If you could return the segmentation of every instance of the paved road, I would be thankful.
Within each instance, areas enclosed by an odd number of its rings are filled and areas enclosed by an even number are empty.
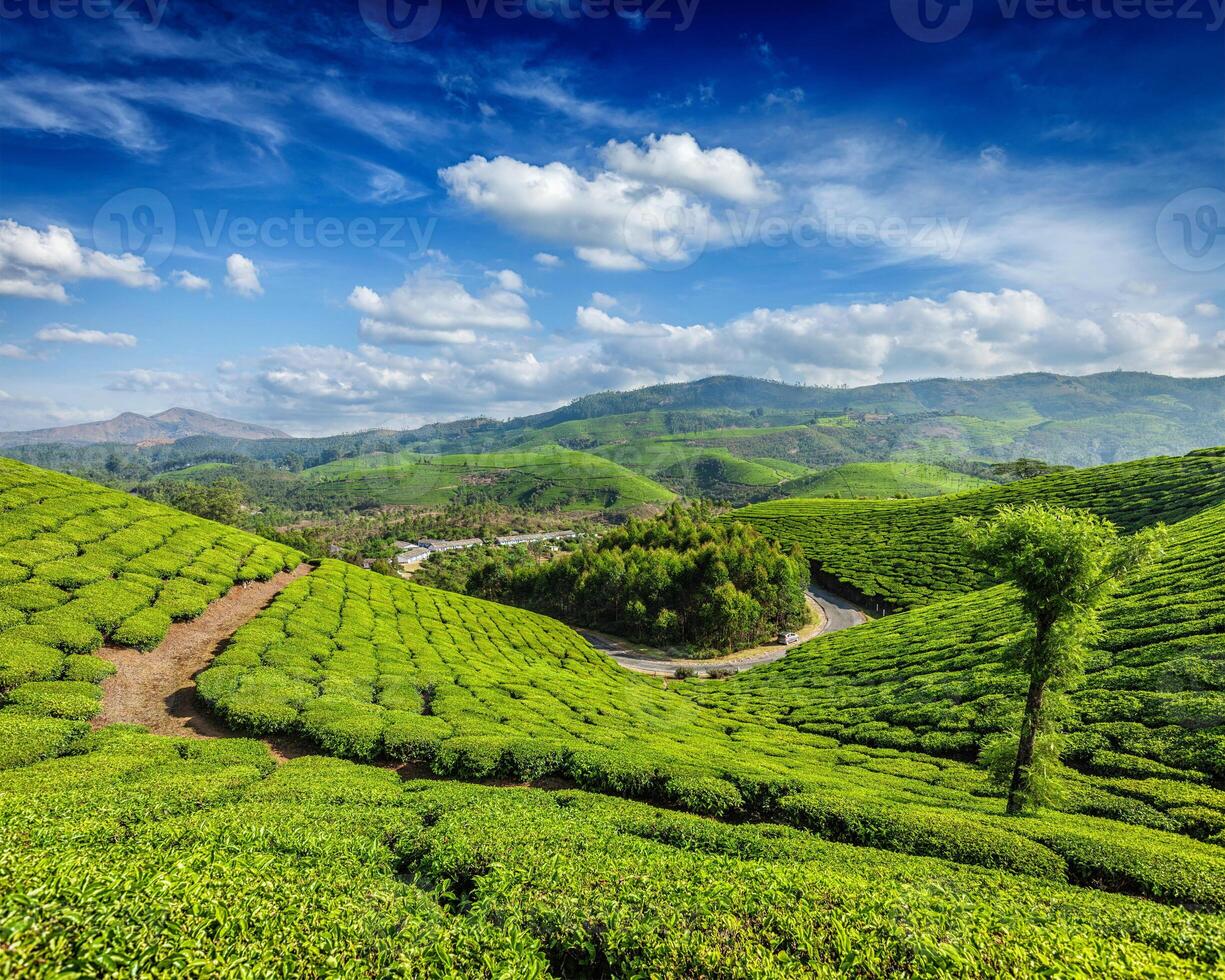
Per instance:
[[[595,648],[605,653],[622,666],[637,672],[659,675],[672,676],[679,667],[686,667],[705,677],[712,668],[737,672],[781,659],[793,648],[776,644],[741,651],[728,657],[698,660],[669,658],[663,651],[654,652],[647,648],[634,646],[619,638],[595,631],[580,629],[579,633]],[[868,618],[862,609],[847,600],[814,586],[808,589],[807,600],[816,621],[798,632],[803,643],[819,635],[845,629],[865,622]]]

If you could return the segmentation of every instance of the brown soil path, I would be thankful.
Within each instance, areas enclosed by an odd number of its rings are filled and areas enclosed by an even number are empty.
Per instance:
[[[234,632],[264,609],[288,584],[312,571],[309,564],[302,564],[290,572],[282,572],[266,582],[254,582],[237,585],[194,620],[172,624],[160,646],[146,654],[130,648],[107,645],[96,654],[116,665],[118,673],[104,680],[102,712],[91,722],[95,728],[114,723],[142,724],[155,734],[207,738],[233,736],[232,732],[197,699],[194,677],[209,665]],[[269,739],[273,754],[282,758],[303,754],[297,745]]]

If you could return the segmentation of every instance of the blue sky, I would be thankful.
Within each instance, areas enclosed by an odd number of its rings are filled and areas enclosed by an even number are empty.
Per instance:
[[[1225,374],[1225,0],[992,0],[734,4],[703,0],[572,0],[417,2],[366,0],[332,4],[196,4],[173,0],[4,0],[0,31],[0,429],[25,428],[184,405],[313,434],[483,414],[504,417],[554,406],[589,391],[736,372],[820,385],[1045,370],[1082,373],[1119,367],[1190,375]]]

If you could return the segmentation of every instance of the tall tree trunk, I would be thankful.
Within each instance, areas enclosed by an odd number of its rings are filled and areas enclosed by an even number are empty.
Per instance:
[[[1041,712],[1046,683],[1045,679],[1035,676],[1031,680],[1027,697],[1017,754],[1008,794],[1007,812],[1010,816],[1022,812],[1027,778],[1027,771],[1033,761],[1036,738],[1040,725]]]

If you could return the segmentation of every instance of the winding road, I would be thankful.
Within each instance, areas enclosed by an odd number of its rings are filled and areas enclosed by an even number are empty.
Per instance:
[[[665,652],[633,644],[620,638],[592,630],[578,629],[579,633],[593,646],[627,669],[654,675],[673,676],[678,668],[688,668],[699,676],[708,676],[711,669],[738,672],[780,659],[799,644],[788,646],[776,644],[747,649],[724,657],[698,660],[669,658]],[[860,607],[841,597],[815,586],[808,588],[806,597],[815,621],[798,631],[801,644],[817,636],[845,629],[866,622],[868,617]]]

